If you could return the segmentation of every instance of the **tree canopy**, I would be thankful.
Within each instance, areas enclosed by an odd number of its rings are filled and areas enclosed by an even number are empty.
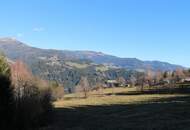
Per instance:
[[[5,57],[4,55],[0,55],[0,74],[1,76],[5,76],[10,77],[11,74],[11,70],[6,58]]]

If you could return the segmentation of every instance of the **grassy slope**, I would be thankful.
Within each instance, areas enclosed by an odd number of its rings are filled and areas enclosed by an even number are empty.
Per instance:
[[[113,91],[110,89],[104,91],[105,96],[100,97],[94,92],[90,94],[89,98],[85,99],[75,99],[76,95],[67,95],[67,100],[55,102],[56,109],[55,110],[56,115],[55,116],[54,129],[77,129],[81,130],[85,129],[89,130],[94,129],[98,130],[105,129],[117,129],[115,130],[121,129],[121,130],[125,129],[129,130],[133,129],[142,130],[168,130],[172,129],[177,130],[190,130],[190,95],[175,94],[175,95],[166,94],[158,95],[160,94],[146,95],[130,95],[126,94],[132,89],[128,89],[118,88],[114,90],[115,94],[114,96],[109,94]],[[121,95],[117,95],[117,93],[122,93]]]

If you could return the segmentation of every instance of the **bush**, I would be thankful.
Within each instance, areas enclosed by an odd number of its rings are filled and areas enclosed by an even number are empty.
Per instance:
[[[64,98],[64,87],[63,86],[59,86],[55,88],[52,88],[52,92],[53,100],[56,100],[54,101],[59,100]]]
[[[21,96],[16,98],[16,107],[15,111],[16,115],[16,125],[15,127],[20,130],[36,129],[37,128],[43,126],[47,124],[51,118],[52,103],[51,102],[51,92],[48,90],[40,90],[35,86],[29,86],[31,87],[26,86],[28,87],[24,89],[22,94]]]
[[[41,90],[40,93],[39,97],[42,110],[41,117],[40,122],[41,120],[41,125],[47,125],[47,123],[49,123],[51,121],[52,117],[52,107],[53,109],[52,100],[52,93],[50,89],[45,89],[47,90]]]

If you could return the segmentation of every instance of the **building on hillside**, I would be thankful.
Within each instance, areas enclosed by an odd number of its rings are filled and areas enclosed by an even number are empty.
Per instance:
[[[185,78],[180,81],[183,83],[190,83],[190,77],[186,78]]]
[[[107,80],[106,83],[107,87],[119,87],[119,82],[118,84],[117,80]]]
[[[124,83],[126,84],[121,83],[123,84],[120,83],[116,80],[107,80],[106,83],[107,87],[130,87],[130,84]]]
[[[171,81],[168,79],[164,79],[161,84],[170,84]]]

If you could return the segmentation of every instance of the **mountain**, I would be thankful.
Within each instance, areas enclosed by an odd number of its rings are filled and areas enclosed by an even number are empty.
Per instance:
[[[148,68],[154,70],[158,70],[165,71],[174,70],[178,68],[183,68],[182,66],[171,64],[166,62],[154,61],[144,61],[134,58],[121,58],[114,56],[108,55],[100,52],[86,51],[75,51],[59,50],[45,49],[41,49],[33,47],[31,47],[15,39],[11,38],[0,38],[0,50],[4,52],[8,57],[14,60],[16,59],[20,59],[25,61],[29,60],[27,59],[33,57],[40,59],[53,57],[55,58],[56,57],[60,60],[88,60],[93,62],[97,64],[101,64],[123,68],[137,70],[141,69],[144,70]]]
[[[105,54],[100,52],[86,51],[73,51],[63,50],[43,49],[32,47],[25,44],[15,39],[11,38],[0,38],[0,51],[4,53],[8,58],[14,61],[17,60],[21,60],[25,62],[31,69],[34,74],[39,76],[45,79],[51,80],[55,80],[69,87],[75,86],[79,81],[81,76],[87,76],[92,84],[99,80],[108,79],[112,79],[116,78],[120,76],[127,78],[131,75],[137,73],[137,71],[143,71],[147,69],[151,69],[154,71],[169,71],[174,70],[178,68],[183,68],[182,66],[170,64],[165,62],[155,61],[144,61],[134,58],[121,58],[114,56]]]

